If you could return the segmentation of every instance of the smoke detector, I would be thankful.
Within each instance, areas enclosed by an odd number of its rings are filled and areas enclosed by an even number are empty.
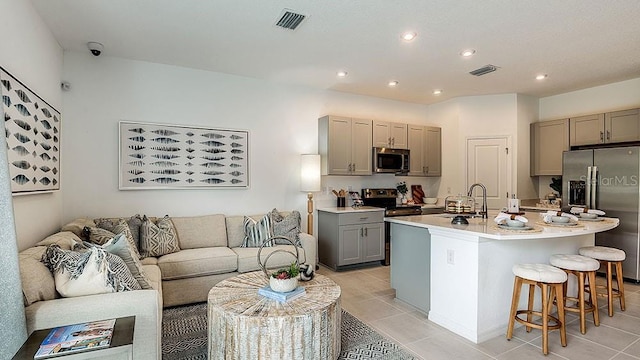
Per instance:
[[[498,67],[494,65],[489,64],[477,69],[470,72],[469,73],[469,74],[477,76],[481,76],[495,71],[499,68]]]
[[[306,15],[296,13],[289,9],[284,9],[279,19],[276,23],[276,26],[282,27],[282,28],[291,30],[295,30],[306,17]]]

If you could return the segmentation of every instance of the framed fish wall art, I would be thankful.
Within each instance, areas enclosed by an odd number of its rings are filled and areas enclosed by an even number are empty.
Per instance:
[[[0,113],[4,119],[9,169],[9,176],[12,193],[16,195],[55,191],[60,189],[60,136],[61,114],[44,100],[0,66],[0,93],[2,100]]]
[[[119,186],[120,190],[153,189],[233,188],[249,188],[249,132],[245,130],[237,130],[122,121],[119,124],[120,145],[119,161],[120,165]]]

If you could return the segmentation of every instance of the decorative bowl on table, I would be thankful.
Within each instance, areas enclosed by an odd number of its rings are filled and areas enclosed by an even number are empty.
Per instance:
[[[439,198],[424,198],[424,203],[429,205],[433,205],[437,203],[438,199]]]
[[[599,216],[597,214],[587,213],[581,213],[578,215],[582,218],[587,219],[595,219]]]
[[[570,218],[563,216],[552,216],[551,219],[552,222],[557,223],[568,223],[570,220]]]
[[[297,277],[293,278],[281,279],[270,277],[270,286],[273,291],[284,293],[292,291],[298,286],[298,281]]]
[[[506,225],[510,227],[524,227],[525,225],[525,223],[521,221],[517,220],[507,219],[505,222]]]

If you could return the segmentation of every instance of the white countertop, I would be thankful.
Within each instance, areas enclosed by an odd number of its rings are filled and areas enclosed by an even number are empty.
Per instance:
[[[502,240],[517,240],[530,238],[533,239],[563,237],[587,234],[591,234],[612,229],[618,226],[619,222],[618,218],[603,218],[603,221],[579,221],[576,226],[564,226],[544,224],[539,212],[529,212],[524,215],[530,221],[526,224],[534,228],[532,231],[517,231],[499,228],[493,220],[497,213],[490,213],[489,219],[473,218],[468,219],[469,225],[455,225],[451,224],[452,217],[446,217],[440,214],[432,215],[418,215],[394,217],[386,217],[385,221],[392,223],[407,225],[436,230],[445,231],[476,236],[486,238]]]
[[[363,212],[380,211],[384,213],[385,209],[380,207],[363,206],[358,208],[348,207],[332,207],[320,208],[316,209],[319,211],[323,211],[333,213],[352,213]]]

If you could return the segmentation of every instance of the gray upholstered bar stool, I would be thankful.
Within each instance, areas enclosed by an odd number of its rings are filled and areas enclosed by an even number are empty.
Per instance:
[[[525,325],[528,333],[533,328],[542,329],[542,348],[543,354],[548,355],[548,330],[560,329],[561,345],[567,346],[566,337],[564,306],[563,308],[562,304],[563,285],[567,280],[567,274],[562,270],[550,265],[544,264],[515,264],[512,269],[515,276],[513,294],[508,329],[506,337],[509,341],[512,338],[515,320]],[[525,284],[529,284],[528,305],[526,310],[517,310],[522,286]],[[535,286],[539,286],[541,290],[542,310],[538,311],[533,310],[533,306],[535,291]],[[548,314],[555,299],[557,299],[558,318]],[[533,321],[533,315],[541,316],[541,324]],[[520,314],[527,314],[526,320],[519,317]]]
[[[597,293],[597,296],[606,297],[608,301],[608,314],[611,318],[614,312],[613,309],[613,298],[619,297],[620,307],[623,312],[625,308],[624,290],[622,264],[626,257],[626,253],[622,250],[610,247],[596,246],[591,246],[589,247],[583,247],[579,249],[579,254],[585,256],[598,260],[604,266],[606,266],[606,293]],[[613,289],[613,284],[612,277],[613,267],[615,267],[617,289]]]
[[[563,305],[566,311],[579,313],[580,319],[580,330],[582,334],[586,334],[586,313],[592,312],[595,326],[600,326],[597,299],[595,295],[596,284],[595,277],[595,272],[600,268],[600,263],[596,260],[592,258],[584,256],[571,254],[567,255],[563,254],[557,254],[550,257],[550,264],[559,268],[565,271],[567,275],[572,274],[578,279],[577,297],[567,297],[567,289],[566,282],[563,288],[564,301]],[[588,277],[588,289],[589,296],[588,301],[585,301],[585,281]],[[576,306],[567,306],[568,301],[576,302]]]

